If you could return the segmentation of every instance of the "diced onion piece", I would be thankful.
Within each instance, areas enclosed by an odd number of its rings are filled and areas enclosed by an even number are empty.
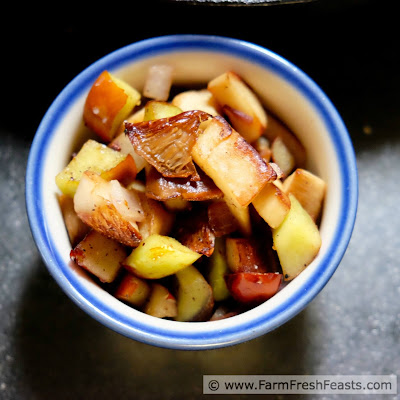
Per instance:
[[[139,244],[142,238],[137,225],[138,219],[142,219],[144,215],[143,209],[141,208],[140,201],[134,191],[130,191],[120,186],[119,181],[106,181],[94,172],[86,171],[83,175],[74,198],[74,209],[81,220],[86,224],[98,232],[104,235],[128,246],[135,247]]]
[[[168,65],[163,65],[154,65],[149,68],[143,91],[144,96],[150,98],[161,101],[165,101],[168,99],[172,83],[173,68]]]
[[[151,198],[156,200],[163,201],[174,199],[180,199],[192,201],[204,201],[218,199],[222,198],[223,193],[205,173],[199,170],[200,181],[193,181],[188,178],[164,178],[153,166],[147,169],[146,177],[146,195]]]

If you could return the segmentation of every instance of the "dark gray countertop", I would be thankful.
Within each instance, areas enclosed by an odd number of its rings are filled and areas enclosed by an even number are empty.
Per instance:
[[[68,11],[55,13],[52,18],[40,17],[40,10],[25,10],[24,16],[10,13],[10,25],[2,28],[2,100],[0,155],[1,208],[0,221],[0,400],[41,399],[197,399],[202,397],[202,377],[206,374],[285,374],[400,375],[400,222],[397,203],[400,197],[400,75],[398,52],[399,34],[395,27],[395,9],[387,2],[373,1],[322,2],[243,9],[217,8],[158,4],[161,14],[170,15],[156,24],[151,9],[128,10],[105,26],[109,16],[96,9],[93,13]],[[75,75],[93,61],[112,50],[139,39],[169,33],[211,33],[242,38],[265,46],[294,62],[317,82],[332,100],[343,117],[355,146],[360,179],[358,216],[350,245],[336,273],[324,289],[307,308],[289,322],[272,332],[252,341],[225,349],[196,352],[161,349],[129,340],[94,321],[68,299],[48,273],[32,240],[25,211],[24,194],[24,175],[30,144],[39,121],[54,97]],[[295,398],[350,398],[350,396],[304,396]],[[9,39],[18,29],[23,38]],[[244,395],[233,398],[252,398]],[[398,398],[393,395],[380,398]]]

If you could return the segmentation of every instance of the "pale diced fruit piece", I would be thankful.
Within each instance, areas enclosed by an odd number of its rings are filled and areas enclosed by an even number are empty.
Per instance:
[[[92,171],[100,174],[105,171],[109,170],[113,168],[126,158],[126,154],[121,153],[110,148],[94,140],[89,139],[61,172],[56,175],[56,183],[61,192],[72,197],[74,196],[82,176],[85,171]]]
[[[178,321],[203,321],[208,319],[211,315],[213,309],[214,301],[212,289],[202,274],[192,265],[179,271],[176,274],[178,284],[177,301],[177,309],[178,311],[176,319]]]
[[[256,128],[253,128],[254,124],[254,118],[243,112],[239,110],[233,108],[225,104],[222,108],[224,114],[228,119],[230,123],[234,128],[237,131],[250,143],[254,143],[261,135],[264,130],[264,126],[259,127],[257,123]]]
[[[231,212],[238,221],[240,228],[244,234],[250,234],[251,226],[248,206],[263,188],[266,183],[274,180],[277,176],[275,170],[265,162],[253,147],[249,144],[222,118],[217,116],[208,121],[204,130],[199,136],[192,150],[192,156],[197,165],[213,180],[216,185],[224,194],[224,198]]]
[[[271,228],[277,228],[283,221],[290,209],[290,203],[289,196],[276,185],[274,181],[271,183],[267,183],[252,203],[258,213]]]
[[[267,115],[260,101],[252,89],[244,82],[242,78],[235,73],[230,71],[220,75],[212,80],[208,84],[208,89],[213,95],[224,111],[227,115],[233,127],[250,143],[254,141],[263,134],[267,126]]]
[[[142,307],[146,302],[149,296],[151,291],[150,286],[145,280],[141,279],[130,273],[127,271],[119,284],[115,293],[115,296],[119,299],[135,307]]]
[[[127,254],[125,247],[121,244],[93,230],[91,230],[79,244],[75,248],[71,250],[70,257],[74,261],[81,267],[85,269],[97,277],[100,281],[108,283],[113,282],[121,269],[121,262],[126,258]]]
[[[147,164],[144,158],[140,156],[136,153],[128,136],[123,132],[118,135],[109,143],[108,147],[109,147],[118,152],[125,155],[131,155],[135,162],[136,167],[138,174]]]
[[[153,282],[151,286],[151,292],[150,297],[144,309],[145,313],[155,317],[162,318],[176,318],[177,314],[177,302],[175,298],[166,287],[158,283]]]
[[[178,107],[184,111],[196,110],[200,110],[208,113],[214,116],[220,115],[220,107],[216,100],[212,94],[208,89],[201,89],[199,90],[190,90],[182,92],[176,95],[172,100],[172,104]]]
[[[324,180],[307,170],[298,168],[283,182],[283,190],[287,193],[293,194],[303,207],[310,215],[314,221],[317,221],[321,211],[326,189],[326,184]]]
[[[290,211],[277,229],[273,229],[273,244],[274,248],[277,252],[283,272],[284,279],[288,281],[293,279],[311,263],[317,255],[321,246],[321,237],[317,226],[308,213],[301,205],[294,195],[289,194],[291,205]]]
[[[182,113],[182,110],[178,107],[174,105],[167,102],[154,100],[152,101],[148,101],[144,107],[145,111],[144,117],[144,121],[154,120],[164,118],[168,118]]]
[[[141,235],[138,229],[137,223],[143,221],[144,217],[144,212],[137,194],[132,190],[125,189],[117,180],[109,181],[105,180],[95,173],[87,170],[82,176],[79,186],[74,197],[74,209],[82,221],[97,231],[128,246],[135,247],[141,242]]]
[[[125,267],[138,276],[147,279],[157,279],[172,275],[196,261],[201,255],[191,250],[172,237],[154,234],[142,241],[138,247],[134,249],[124,262]]]
[[[283,173],[285,177],[291,173],[295,166],[295,159],[281,137],[277,136],[273,141],[271,145],[271,155],[273,162],[277,164]]]
[[[252,144],[257,151],[263,159],[266,162],[270,162],[271,158],[271,154],[272,154],[269,141],[266,137],[262,136],[261,136],[254,142]]]
[[[214,251],[209,259],[208,281],[212,288],[215,301],[222,301],[227,299],[230,295],[229,291],[226,285],[225,279],[225,275],[230,272],[229,270],[225,255],[225,240],[222,238],[216,238],[214,247]]]
[[[271,143],[278,137],[280,137],[294,158],[296,166],[300,167],[304,167],[306,160],[306,151],[303,145],[292,131],[276,117],[269,113],[268,116],[268,124],[266,129],[264,135]]]
[[[214,182],[224,194],[226,198],[239,207],[247,207],[262,189],[266,183],[276,179],[276,172],[270,165],[265,163],[255,149],[243,139],[241,135],[231,128],[227,122],[221,117],[214,117],[199,136],[192,150],[193,159],[200,167]]]
[[[139,92],[124,81],[111,74],[107,71],[103,71],[93,84],[87,96],[84,108],[83,117],[85,124],[99,136],[103,141],[107,142],[111,141],[116,134],[121,124],[129,115],[135,106],[140,104],[141,96]]]
[[[152,65],[148,70],[147,76],[144,84],[143,93],[144,96],[153,99],[161,101],[165,101],[168,99],[172,83],[173,73],[173,67],[169,65],[163,64],[159,64],[155,65]]]
[[[144,240],[151,235],[155,234],[166,235],[170,232],[174,221],[174,215],[165,209],[162,203],[147,197],[144,192],[138,192],[137,194],[144,212],[144,217],[142,221],[138,223],[138,227],[141,235]]]
[[[64,194],[58,195],[58,199],[66,228],[72,247],[76,246],[84,237],[88,232],[90,228],[79,218],[74,209],[73,198]]]

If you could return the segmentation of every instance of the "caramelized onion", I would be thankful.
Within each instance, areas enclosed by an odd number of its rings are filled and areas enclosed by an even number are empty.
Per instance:
[[[136,152],[157,169],[164,177],[173,178],[190,178],[197,181],[199,177],[193,162],[191,152],[197,138],[200,124],[209,118],[209,114],[198,110],[194,110],[181,113],[172,117],[140,122],[135,124],[125,122],[125,132],[128,136]]]
[[[211,203],[208,207],[208,222],[213,232],[216,237],[220,237],[231,233],[236,231],[239,227],[238,222],[231,212],[226,202],[224,200]]]
[[[207,210],[201,207],[195,209],[188,213],[180,214],[178,218],[179,223],[177,224],[178,228],[175,234],[180,243],[181,243],[192,250],[200,254],[210,257],[214,251],[215,245],[215,237],[207,221]]]
[[[223,193],[205,173],[199,169],[199,180],[195,181],[190,180],[190,178],[167,178],[162,176],[155,168],[152,167],[148,169],[146,176],[146,195],[154,200],[164,201],[178,198],[191,201],[203,201],[223,198]]]
[[[74,198],[74,208],[76,213],[83,222],[98,232],[104,235],[128,246],[135,247],[139,244],[142,238],[138,228],[137,222],[143,220],[144,216],[143,210],[139,199],[135,193],[122,187],[117,180],[107,182],[98,175],[90,171],[86,171],[83,175]]]

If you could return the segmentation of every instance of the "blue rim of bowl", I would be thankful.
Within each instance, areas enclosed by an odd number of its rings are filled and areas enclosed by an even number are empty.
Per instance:
[[[194,350],[216,348],[235,344],[249,340],[273,330],[293,317],[305,307],[322,289],[336,270],[345,252],[352,233],[355,221],[358,201],[358,184],[356,160],[352,144],[346,128],[335,107],[315,82],[293,64],[275,53],[258,45],[237,39],[219,36],[197,35],[170,35],[143,40],[124,47],[105,56],[84,70],[66,86],[53,102],[40,123],[32,144],[27,164],[26,181],[26,205],[29,222],[33,237],[44,261],[52,276],[71,299],[90,315],[101,323],[125,336],[149,344],[169,348]],[[307,281],[278,307],[262,315],[225,327],[217,326],[210,323],[199,331],[190,328],[177,331],[170,327],[164,328],[157,324],[152,325],[121,314],[87,292],[58,252],[53,238],[47,234],[47,225],[42,208],[42,192],[43,164],[53,131],[57,127],[62,115],[104,69],[114,69],[143,58],[160,55],[172,51],[197,51],[220,52],[249,61],[271,70],[294,86],[319,113],[335,146],[339,160],[342,185],[340,215],[332,245],[321,260],[312,278]]]

